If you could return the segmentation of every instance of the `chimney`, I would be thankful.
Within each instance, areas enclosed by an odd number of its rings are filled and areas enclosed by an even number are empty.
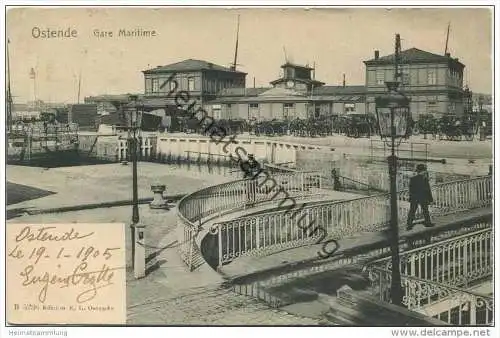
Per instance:
[[[253,77],[253,88],[255,88],[255,77]]]
[[[378,60],[379,58],[379,51],[377,50],[375,50],[374,55],[375,60]]]
[[[346,85],[345,74],[343,74],[343,87],[345,88]]]

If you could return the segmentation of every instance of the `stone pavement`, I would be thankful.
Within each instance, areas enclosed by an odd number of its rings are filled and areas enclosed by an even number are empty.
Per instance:
[[[125,166],[118,163],[108,164],[53,168],[47,170],[43,168],[22,166],[7,165],[7,180],[12,183],[16,183],[50,191],[57,194],[11,205],[6,209],[44,209],[94,203],[112,202],[132,198],[132,165]],[[183,193],[190,193],[205,187],[230,181],[235,179],[219,175],[201,175],[195,172],[190,172],[185,169],[180,170],[174,166],[154,163],[140,162],[138,166],[138,190],[139,198],[153,197],[150,186],[159,183],[167,185],[165,194],[172,195]]]
[[[174,297],[168,299],[164,299],[166,292],[160,286],[154,283],[143,284],[139,290],[134,290],[134,282],[130,282],[129,293],[139,292],[143,294],[154,290],[160,297],[129,305],[127,311],[127,324],[132,325],[136,324],[145,325],[273,325],[319,325],[319,320],[293,315],[284,311],[269,308],[266,304],[248,297],[236,294],[231,291],[216,287],[193,289],[189,292],[176,293]]]

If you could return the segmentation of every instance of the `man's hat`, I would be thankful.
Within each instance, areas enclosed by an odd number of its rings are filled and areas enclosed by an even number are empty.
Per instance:
[[[425,164],[418,164],[416,168],[416,172],[420,172],[428,170],[427,169],[427,168]]]

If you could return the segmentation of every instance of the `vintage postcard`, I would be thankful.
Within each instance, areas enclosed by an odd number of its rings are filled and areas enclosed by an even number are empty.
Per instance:
[[[281,8],[67,7],[7,7],[5,36],[6,76],[6,319],[13,328],[31,324],[112,325],[244,325],[259,326],[430,327],[431,333],[398,328],[393,335],[446,335],[447,327],[463,326],[484,336],[494,323],[493,146],[493,7],[386,8],[380,7]]]

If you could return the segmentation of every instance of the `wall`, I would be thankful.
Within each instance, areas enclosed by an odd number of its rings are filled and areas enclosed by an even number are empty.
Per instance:
[[[224,139],[218,145],[208,137],[178,137],[164,136],[160,134],[157,141],[157,157],[163,156],[186,159],[196,157],[205,162],[209,157],[212,162],[218,159],[225,160],[229,160],[229,155],[233,156],[237,159],[243,157],[247,154],[254,154],[255,158],[260,162],[281,163],[296,163],[296,155],[298,151],[313,151],[325,148],[320,146],[308,146],[287,142],[268,140],[263,138],[253,139],[235,139],[236,144],[226,144]],[[240,146],[243,150],[237,149]]]

